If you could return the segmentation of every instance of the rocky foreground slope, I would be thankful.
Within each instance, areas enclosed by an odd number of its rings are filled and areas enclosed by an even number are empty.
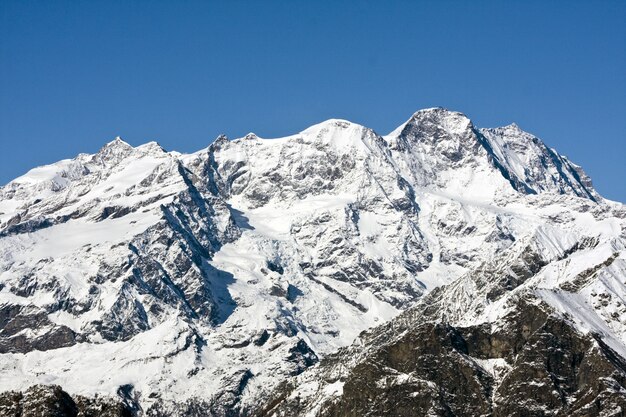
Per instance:
[[[97,152],[36,169],[0,188],[0,391],[0,415],[302,416],[457,415],[618,415],[626,411],[626,207],[598,196],[582,169],[516,126],[479,130],[462,114],[438,108],[419,111],[386,137],[349,121],[330,120],[287,138],[262,139],[253,134],[231,141],[222,136],[194,155],[167,152],[154,142],[134,148],[117,138]]]

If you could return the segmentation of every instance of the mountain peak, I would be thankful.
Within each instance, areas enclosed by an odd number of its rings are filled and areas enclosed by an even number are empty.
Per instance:
[[[136,149],[149,154],[158,154],[167,153],[167,152],[158,142],[154,141],[151,141],[137,147]]]
[[[106,162],[116,164],[124,158],[128,156],[134,149],[131,145],[126,142],[118,135],[115,139],[105,144],[93,157],[93,161],[98,161],[102,163]]]
[[[342,119],[329,119],[312,126],[299,133],[301,135],[320,142],[330,144],[336,148],[347,149],[357,149],[366,150],[367,146],[364,143],[364,139],[373,132],[370,128]]]
[[[101,149],[101,151],[104,149],[110,149],[114,148],[125,149],[130,149],[134,148],[130,144],[123,140],[121,136],[116,136],[114,139],[106,143]]]
[[[258,137],[255,133],[251,132],[250,132],[244,136],[244,139],[247,140],[253,140],[258,139]]]
[[[555,192],[559,194],[570,194],[596,201],[599,197],[592,186],[591,181],[581,168],[576,166],[554,150],[549,148],[540,139],[529,133],[524,131],[515,122],[506,126],[488,129],[479,129],[501,167],[508,173],[507,175],[517,187],[523,189],[532,194],[542,192]]]
[[[315,132],[320,131],[324,129],[329,130],[339,130],[346,129],[350,127],[363,127],[344,119],[331,118],[323,121],[319,123],[313,125],[309,127],[300,133]]]
[[[520,128],[520,126],[514,122],[510,123],[510,124],[503,126],[492,128],[483,128],[479,129],[482,131],[484,130],[503,133],[510,135],[518,135],[518,136],[522,134],[530,135],[529,133]]]
[[[463,113],[442,107],[433,107],[419,110],[413,113],[411,119],[431,118],[435,119],[439,119],[453,117],[463,118],[469,120],[469,118]]]
[[[445,130],[451,133],[459,133],[474,128],[471,120],[463,113],[446,109],[442,107],[435,107],[419,110],[412,115],[407,121],[391,132],[388,136],[400,136],[416,128],[426,128],[436,126]]]
[[[211,145],[219,146],[220,145],[225,144],[230,142],[226,134],[220,134],[213,142]]]

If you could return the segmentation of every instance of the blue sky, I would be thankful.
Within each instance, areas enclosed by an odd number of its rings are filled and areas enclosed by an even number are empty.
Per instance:
[[[420,108],[440,106],[464,112],[479,126],[488,128],[515,122],[586,169],[601,195],[626,202],[626,2],[622,1],[359,1],[254,1],[61,1],[1,0],[0,9],[0,185],[36,166],[97,149],[118,134],[134,146],[154,139],[168,149],[191,152],[207,146],[220,132],[236,138],[252,131],[265,138],[291,134],[328,118],[345,118],[371,127],[385,135]]]

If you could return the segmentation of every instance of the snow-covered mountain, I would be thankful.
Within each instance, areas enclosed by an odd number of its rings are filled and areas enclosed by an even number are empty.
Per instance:
[[[0,411],[42,406],[31,398],[63,399],[75,410],[107,409],[110,414],[239,416],[260,413],[271,415],[392,415],[374,405],[373,397],[397,401],[418,397],[422,408],[408,407],[409,412],[436,415],[506,414],[511,381],[524,346],[545,323],[585,346],[571,355],[593,351],[604,368],[587,374],[586,387],[605,379],[617,397],[626,395],[626,313],[626,206],[601,198],[582,169],[515,125],[479,130],[463,114],[436,108],[419,111],[387,136],[345,120],[329,120],[286,138],[262,139],[253,134],[231,141],[222,136],[194,155],[167,152],[154,142],[134,148],[117,137],[98,152],[34,169],[0,188],[0,391],[24,392],[0,395]],[[379,352],[410,347],[447,363],[451,350],[479,381],[477,391],[486,393],[483,408],[461,410],[444,393],[452,381],[423,375],[416,357],[401,355],[404,368]],[[456,333],[470,349],[425,349],[421,342],[447,346],[440,330]],[[583,395],[571,387],[558,406],[567,411]],[[361,369],[374,361],[386,364],[379,369]],[[390,388],[404,395],[392,398]]]

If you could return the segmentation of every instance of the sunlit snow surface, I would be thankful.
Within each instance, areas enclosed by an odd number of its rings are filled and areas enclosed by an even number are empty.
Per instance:
[[[36,383],[59,384],[70,393],[115,395],[121,385],[132,384],[147,407],[154,392],[164,401],[183,401],[189,397],[209,398],[239,381],[232,376],[247,369],[252,375],[242,399],[250,404],[295,370],[287,358],[299,338],[321,357],[353,342],[360,332],[389,320],[433,288],[451,283],[459,288],[450,303],[459,302],[458,324],[492,321],[506,312],[506,297],[493,303],[472,299],[476,292],[467,277],[493,260],[520,253],[530,246],[549,262],[513,293],[530,289],[584,332],[599,332],[613,348],[626,356],[626,253],[625,248],[626,208],[598,197],[582,171],[515,126],[479,131],[461,114],[431,109],[420,112],[385,138],[366,128],[343,120],[330,120],[283,139],[261,139],[252,134],[233,141],[220,140],[205,150],[188,155],[163,151],[155,142],[134,148],[117,139],[95,155],[83,155],[33,170],[0,189],[0,297],[0,305],[31,306],[47,313],[50,325],[65,326],[84,336],[84,341],[68,347],[0,355],[0,390],[20,389]],[[165,216],[197,188],[202,196],[211,195],[212,223],[221,240],[215,253],[206,252],[201,264],[176,277],[178,256],[188,248],[170,247],[156,239]],[[182,318],[179,304],[160,303],[148,292],[129,284],[131,248],[143,236],[147,236],[146,253],[157,257],[187,298],[202,285],[189,278],[201,274],[210,287],[215,317],[211,320]],[[95,326],[124,295],[146,307],[148,328],[125,340],[105,340]],[[610,265],[598,268],[579,290],[570,293],[560,287],[610,258]],[[38,284],[29,294],[17,295],[15,290],[32,274]],[[186,213],[188,232],[197,236],[203,225]],[[25,223],[36,225],[40,219],[55,219],[45,227],[15,229]],[[80,309],[64,308],[63,298],[87,306]],[[564,257],[565,253],[583,240],[593,243]],[[339,395],[342,385],[326,387],[328,396]],[[92,280],[104,270],[118,279]],[[502,364],[484,362],[483,367],[493,372]],[[598,294],[610,294],[609,301],[599,303]],[[257,342],[265,330],[270,336],[264,343]],[[272,270],[270,264],[279,264],[282,271]],[[159,303],[158,314],[148,307]]]

